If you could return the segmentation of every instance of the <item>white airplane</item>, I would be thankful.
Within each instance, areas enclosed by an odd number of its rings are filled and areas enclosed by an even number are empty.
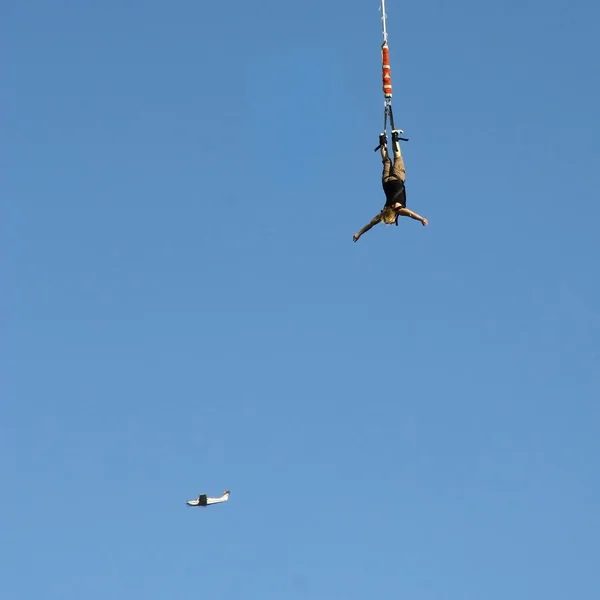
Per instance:
[[[226,490],[223,495],[217,498],[207,497],[207,494],[201,494],[197,499],[188,501],[185,503],[189,506],[206,506],[219,503],[225,502],[229,499],[230,491]]]

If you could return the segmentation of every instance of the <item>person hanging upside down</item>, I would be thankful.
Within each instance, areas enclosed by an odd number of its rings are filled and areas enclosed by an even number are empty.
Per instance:
[[[380,134],[379,140],[383,165],[382,184],[386,198],[386,202],[381,212],[377,215],[357,233],[352,237],[355,243],[360,237],[374,226],[381,222],[389,225],[393,224],[397,225],[399,216],[406,216],[421,222],[423,226],[429,225],[427,219],[406,208],[405,167],[400,148],[399,137],[403,130],[392,130],[392,137],[394,160],[393,166],[387,148],[387,138],[385,133]]]

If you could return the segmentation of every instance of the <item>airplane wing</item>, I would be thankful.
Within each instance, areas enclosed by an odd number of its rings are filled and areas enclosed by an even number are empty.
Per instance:
[[[206,494],[201,494],[197,499],[188,501],[186,505],[193,506],[206,506],[207,504],[207,498]]]

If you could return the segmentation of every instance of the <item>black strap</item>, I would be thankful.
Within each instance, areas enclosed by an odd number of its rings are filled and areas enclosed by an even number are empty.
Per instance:
[[[383,132],[387,139],[387,116],[388,118],[387,104],[384,109],[384,123]],[[374,152],[377,152],[382,146],[381,142],[375,149],[374,147]]]
[[[390,103],[386,105],[386,112],[390,113],[389,114],[390,119],[390,123],[392,131],[395,129],[393,115],[392,107],[391,102]]]

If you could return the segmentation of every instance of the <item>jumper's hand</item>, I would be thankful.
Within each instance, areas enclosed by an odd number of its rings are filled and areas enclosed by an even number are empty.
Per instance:
[[[428,220],[425,218],[423,218],[422,223],[423,226],[427,226],[428,224]]]
[[[354,242],[358,241],[358,240],[360,236],[359,234],[354,234],[353,236],[353,240]]]

